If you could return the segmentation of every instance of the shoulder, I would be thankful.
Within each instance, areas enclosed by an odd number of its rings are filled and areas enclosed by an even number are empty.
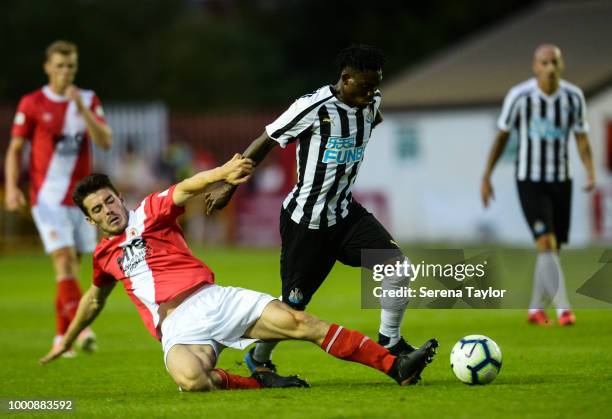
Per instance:
[[[80,94],[84,97],[91,97],[96,96],[96,93],[92,90],[91,89],[79,88],[79,90]]]
[[[21,97],[20,102],[23,105],[29,105],[37,103],[44,99],[44,95],[41,88],[30,92],[25,94]]]
[[[537,83],[535,79],[531,77],[531,79],[526,80],[515,85],[510,88],[506,97],[517,98],[524,95],[529,94],[537,87]]]
[[[583,92],[581,88],[565,80],[561,80],[560,83],[560,87],[565,91],[572,94],[576,94],[582,96],[583,96]]]
[[[313,92],[304,95],[300,97],[292,104],[301,107],[306,108],[314,105],[321,104],[335,97],[331,89],[331,86],[327,85],[322,87],[321,87]]]
[[[113,245],[113,240],[107,237],[103,237],[97,244],[95,248],[92,256],[94,264],[102,264],[101,261],[107,256],[109,249],[111,249]]]
[[[79,90],[82,99],[87,106],[92,106],[99,100],[96,94],[93,90],[87,89],[79,88]]]

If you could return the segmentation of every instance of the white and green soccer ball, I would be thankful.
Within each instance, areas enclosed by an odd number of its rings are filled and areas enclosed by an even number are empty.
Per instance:
[[[484,335],[468,335],[459,340],[454,346],[451,352],[450,359],[451,367],[456,377],[461,381],[467,384],[485,384],[489,383],[495,379],[499,373],[502,365],[502,354],[500,349],[496,342]]]

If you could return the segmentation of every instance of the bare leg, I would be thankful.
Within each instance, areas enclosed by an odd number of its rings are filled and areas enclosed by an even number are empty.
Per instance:
[[[200,391],[223,390],[252,389],[258,389],[265,386],[256,378],[234,375],[222,369],[214,368],[216,361],[216,356],[212,346],[204,344],[196,344],[192,345],[176,345],[171,348],[167,356],[166,362],[169,373],[182,391]]]
[[[330,324],[304,312],[295,310],[278,300],[274,300],[267,305],[261,316],[253,326],[246,331],[245,336],[266,341],[293,340],[303,340],[310,341],[321,346],[331,325]]]
[[[385,373],[389,372],[396,358],[386,349],[359,332],[320,320],[306,312],[294,310],[282,302],[276,300],[269,303],[258,320],[244,335],[266,341],[291,340],[305,340],[316,344],[330,354],[338,358],[363,364],[379,370]]]
[[[220,383],[220,377],[212,372],[216,361],[216,357],[213,348],[209,345],[175,345],[170,350],[167,356],[167,367],[169,372],[173,379],[182,390],[187,391],[209,391],[217,388]]]
[[[79,259],[74,247],[62,247],[50,253],[56,278],[58,282],[66,278],[76,278],[79,272]]]

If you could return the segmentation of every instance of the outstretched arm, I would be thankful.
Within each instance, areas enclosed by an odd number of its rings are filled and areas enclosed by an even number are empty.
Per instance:
[[[481,184],[481,196],[482,202],[485,208],[487,207],[490,199],[494,198],[494,193],[490,179],[495,166],[503,152],[506,146],[509,137],[509,133],[501,130],[499,130],[497,134],[493,145],[490,152]]]
[[[588,192],[594,190],[596,182],[595,173],[592,158],[592,154],[588,136],[586,133],[575,133],[577,144],[579,154],[587,173],[587,183],[583,189]]]
[[[253,161],[254,166],[257,166],[278,143],[278,142],[269,137],[265,130],[261,135],[250,144],[244,152],[243,156]],[[213,191],[210,192],[205,195],[205,209],[207,216],[215,210],[224,208],[230,200],[238,185],[234,185],[226,183]]]
[[[82,297],[79,304],[75,317],[71,322],[59,347],[55,347],[45,356],[39,360],[39,364],[46,364],[56,359],[69,349],[81,331],[90,324],[92,323],[102,310],[108,296],[113,289],[115,284],[111,283],[110,285],[99,287],[93,284]]]
[[[229,184],[234,186],[245,182],[249,180],[253,169],[253,160],[235,154],[232,159],[227,162],[222,166],[209,170],[201,172],[177,184],[173,192],[173,202],[178,206],[184,206],[188,200],[204,192],[207,187],[219,181],[225,181]]]

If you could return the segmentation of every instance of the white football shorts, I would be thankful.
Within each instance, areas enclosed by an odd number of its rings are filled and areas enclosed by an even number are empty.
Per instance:
[[[203,287],[198,290],[179,305],[168,317],[164,319],[161,326],[162,338],[162,345],[165,363],[170,349],[176,344],[207,344],[212,346],[217,358],[224,347],[243,349],[258,339],[243,338],[244,333],[260,318],[266,306],[276,298],[269,295],[237,287],[226,287],[212,284]]]
[[[97,240],[95,227],[87,222],[84,215],[78,207],[60,205],[38,204],[31,209],[34,220],[45,249],[46,253],[50,253],[63,247],[75,247],[78,253],[91,253],[95,248]]]

